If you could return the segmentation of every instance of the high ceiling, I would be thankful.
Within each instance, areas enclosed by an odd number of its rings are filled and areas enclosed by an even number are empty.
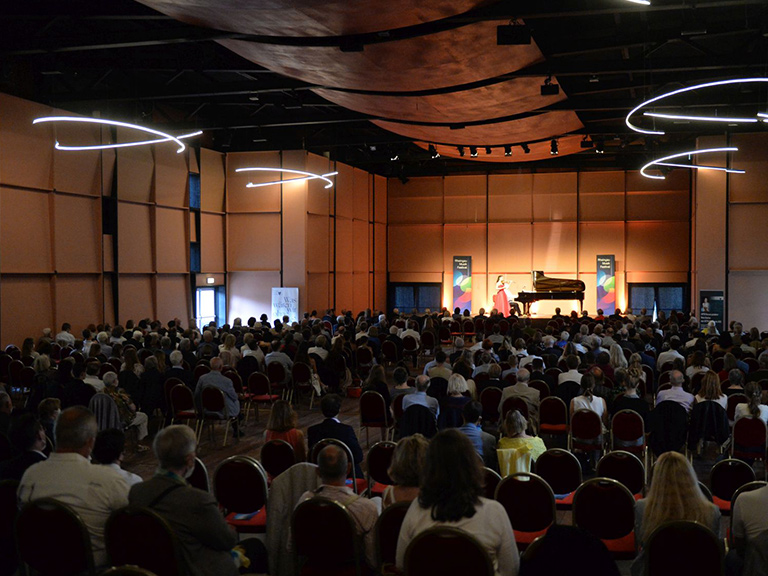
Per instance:
[[[650,97],[698,83],[738,77],[768,77],[768,0],[652,0],[650,7],[623,0],[552,0],[533,2],[478,0],[268,0],[101,0],[5,2],[0,17],[0,91],[83,114],[146,124],[169,131],[205,130],[200,144],[222,151],[304,148],[379,174],[405,177],[444,173],[522,170],[638,168],[651,159],[691,148],[697,136],[737,130],[765,130],[768,123],[732,126],[727,123],[656,120],[666,134],[649,136],[630,131],[624,122],[628,111]],[[751,83],[684,94],[655,109],[680,114],[755,118],[757,112],[768,112],[768,83]],[[496,28],[511,24],[531,32],[530,44],[498,45]],[[541,95],[544,82],[560,85],[557,94]],[[559,155],[551,156],[552,140],[557,140]],[[653,126],[641,113],[636,123]],[[590,141],[605,153],[581,145]],[[433,159],[430,144],[442,155]]]

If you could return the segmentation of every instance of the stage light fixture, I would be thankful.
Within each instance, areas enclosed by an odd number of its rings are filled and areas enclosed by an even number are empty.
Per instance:
[[[113,144],[80,146],[69,146],[61,145],[57,140],[55,143],[55,148],[63,151],[82,151],[111,149],[129,147],[173,141],[179,146],[177,153],[185,151],[186,145],[180,140],[200,135],[203,131],[198,131],[178,136],[173,136],[164,132],[134,124],[129,123],[98,118],[94,118],[67,116],[51,116],[49,117],[40,117],[33,120],[33,124],[56,122],[65,122],[88,123],[120,127],[137,130],[160,136],[158,139]]]
[[[552,83],[552,77],[548,76],[540,88],[541,96],[549,96],[558,95],[560,90],[558,84]]]
[[[478,154],[477,147],[473,146],[470,146],[469,148],[470,152],[470,156],[474,158],[478,156]]]
[[[559,151],[558,141],[556,139],[552,139],[550,145],[550,154],[553,155],[558,155]]]
[[[458,146],[457,149],[459,153],[460,157],[464,157],[465,153],[465,150],[463,146]]]
[[[497,45],[527,45],[531,44],[531,33],[530,28],[526,25],[517,21],[514,21],[507,25],[503,25],[497,26]]]
[[[504,155],[508,157],[512,155],[512,151],[511,146],[507,145],[505,145],[504,148]]]
[[[721,171],[729,173],[738,173],[742,174],[746,171],[713,166],[704,166],[689,164],[682,164],[667,162],[670,160],[699,154],[723,152],[735,152],[739,149],[735,147],[724,147],[718,148],[695,150],[675,154],[654,160],[648,163],[641,168],[640,173],[645,177],[652,179],[665,179],[665,175],[656,175],[648,174],[644,171],[652,166],[674,167],[687,168],[692,169]]]
[[[631,121],[632,116],[642,109],[647,107],[651,104],[678,94],[717,86],[752,83],[768,83],[768,78],[762,77],[751,77],[709,82],[674,90],[660,95],[643,102],[631,110],[627,115],[625,119],[625,124],[631,129],[636,132],[651,135],[664,135],[665,131],[653,130],[646,130],[635,125]],[[719,117],[715,121],[710,117],[687,117],[697,121],[738,122],[739,119]],[[656,113],[650,113],[655,115],[662,117]],[[758,116],[762,115],[758,112]]]
[[[530,152],[530,147],[525,143],[524,143],[520,145],[522,149],[525,154],[529,154]]]
[[[485,149],[486,155],[490,155],[492,154],[492,150],[490,146],[486,146]]]
[[[432,159],[436,159],[441,157],[439,153],[434,145],[430,144],[429,147],[429,152],[431,156]]]
[[[255,188],[278,184],[315,179],[320,179],[328,183],[324,188],[331,188],[334,184],[328,177],[338,175],[337,171],[324,174],[317,174],[306,171],[282,168],[262,167],[247,167],[235,169],[235,172],[275,172],[293,174],[299,175],[299,177],[261,183],[247,183],[246,188]]]

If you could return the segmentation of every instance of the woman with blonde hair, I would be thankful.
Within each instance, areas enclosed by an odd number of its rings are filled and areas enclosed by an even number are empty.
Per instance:
[[[623,368],[628,368],[628,363],[626,358],[624,355],[623,348],[617,344],[613,343],[610,348],[610,364],[614,369]]]
[[[382,508],[385,508],[397,502],[411,502],[418,497],[422,474],[422,470],[428,445],[427,439],[421,434],[417,433],[399,440],[393,454],[391,463],[387,473],[394,483],[386,488],[382,496]]]
[[[467,381],[463,375],[454,372],[448,379],[447,388],[447,395],[440,400],[440,414],[438,420],[438,429],[452,428],[459,428],[462,424],[462,411],[465,405],[473,399],[464,393],[469,392]]]
[[[530,472],[531,465],[547,448],[541,438],[527,435],[528,421],[518,410],[509,410],[502,426],[503,435],[498,442],[497,451],[500,470],[503,477],[518,472]]]
[[[230,333],[224,338],[224,343],[219,346],[219,353],[226,351],[231,354],[231,366],[234,367],[241,356],[240,352],[236,346],[236,336]]]
[[[660,456],[653,469],[652,483],[647,497],[637,502],[635,510],[635,537],[640,553],[632,565],[631,572],[633,576],[644,574],[645,560],[643,549],[647,539],[655,529],[668,522],[682,520],[695,521],[710,529],[719,539],[721,514],[717,506],[709,502],[700,490],[697,478],[692,466],[684,456],[677,452],[666,452]]]
[[[708,401],[712,401],[717,403],[727,410],[727,396],[722,393],[720,380],[717,374],[711,370],[706,372],[703,378],[701,388],[699,392],[695,397],[696,403]]]

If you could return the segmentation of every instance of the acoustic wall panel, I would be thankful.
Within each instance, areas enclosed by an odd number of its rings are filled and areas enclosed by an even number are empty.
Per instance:
[[[182,325],[186,325],[187,320],[191,314],[189,281],[189,277],[184,274],[175,275],[171,274],[158,274],[155,280],[156,284],[157,302],[157,318],[165,324],[172,319],[178,318],[182,321]]]
[[[148,146],[140,146],[117,149],[117,158],[118,199],[138,202],[150,202],[154,200],[153,196],[154,162],[152,148]],[[129,141],[134,138],[125,134],[123,129],[118,129],[118,142]]]
[[[233,153],[226,156],[227,173],[226,178],[227,200],[227,213],[250,212],[281,212],[281,186],[278,184],[248,188],[248,184],[263,184],[293,177],[288,173],[260,171],[236,172],[239,168],[257,167],[278,169],[283,167],[280,152],[249,152],[245,153]],[[289,168],[298,168],[293,166],[285,166]]]
[[[768,203],[763,204],[731,205],[729,214],[730,222],[729,230],[730,234],[728,244],[729,264],[730,270],[768,270],[768,250],[764,250],[768,243],[768,229],[766,223],[768,216]]]
[[[624,206],[625,202],[625,172],[601,172],[597,173],[585,172],[579,174],[579,220],[584,221],[623,221],[625,216]]]
[[[308,214],[307,221],[306,271],[309,273],[315,274],[320,273],[327,273],[331,270],[332,262],[330,258],[332,238],[331,222],[329,217],[320,215]],[[312,295],[311,288],[307,287],[308,293]]]
[[[529,273],[531,269],[533,230],[530,223],[493,223],[488,226],[488,263],[489,269],[497,274],[517,272]]]
[[[396,179],[389,179],[388,184],[388,223],[393,224],[442,224],[444,220],[443,207],[443,179],[439,177],[413,179],[405,184]]]
[[[188,177],[189,173],[188,157],[185,153],[177,154],[177,147],[166,144],[153,146],[155,166],[155,201],[160,205],[178,207],[184,207],[188,205],[187,192]]]
[[[0,337],[3,346],[11,343],[20,347],[25,337],[38,337],[44,327],[50,327],[55,335],[61,327],[54,324],[53,311],[53,291],[51,285],[52,280],[49,276],[35,275],[16,276],[12,275],[3,275],[0,281],[0,316],[4,320],[0,324]],[[72,327],[78,330],[86,326],[76,326]]]
[[[533,218],[533,204],[532,197],[534,174],[516,174],[512,175],[489,175],[488,180],[488,210],[489,222],[531,222]]]
[[[82,276],[78,275],[59,275],[55,279],[55,307],[56,313],[55,326],[58,327],[66,321],[74,327],[73,333],[79,338],[82,329],[91,323],[98,323],[102,318],[103,302],[101,277],[97,275]]]
[[[533,226],[533,247],[532,270],[542,270],[547,275],[556,277],[556,273],[567,273],[571,278],[576,271],[577,243],[577,223],[543,223],[535,222]]]
[[[189,242],[186,229],[188,214],[187,210],[170,209],[157,207],[155,211],[156,241],[154,248],[156,252],[156,261],[157,271],[161,273],[185,273],[189,271],[188,259],[189,247]]]
[[[205,148],[200,148],[200,176],[201,198],[201,209],[205,211],[218,212],[223,212],[225,209],[224,199],[225,195],[225,155]]]
[[[452,176],[444,178],[445,223],[481,223],[486,221],[486,176]]]
[[[123,273],[150,273],[155,271],[153,259],[153,242],[155,241],[150,206],[122,202],[118,202],[118,272]]]
[[[0,188],[0,272],[5,273],[53,273],[52,250],[52,235],[49,204],[52,196],[47,193],[11,188]]]
[[[203,213],[201,216],[201,272],[211,273],[225,271],[225,221],[224,216]]]
[[[733,134],[729,145],[738,147],[738,152],[732,154],[731,167],[737,169],[745,170],[746,174],[733,174],[729,176],[729,186],[730,202],[734,203],[745,202],[756,202],[761,203],[768,202],[768,164],[765,160],[765,145],[766,139],[765,134]],[[726,164],[716,164],[722,166]]]
[[[443,255],[443,225],[390,225],[388,229],[388,269],[390,273],[397,272],[427,273],[429,272],[442,273]]]
[[[140,274],[120,274],[118,281],[118,288],[120,297],[119,306],[120,323],[125,324],[127,319],[132,319],[136,322],[144,318],[155,318],[156,314],[155,309],[155,303],[153,285],[153,276]]]
[[[227,256],[227,265],[229,270],[279,270],[281,250],[280,243],[280,214],[229,214],[228,219]]]
[[[4,94],[0,94],[0,184],[50,190],[53,183],[52,166],[55,138],[55,127],[48,123],[35,125],[31,124],[36,117],[51,115],[52,108]]]
[[[104,161],[109,163],[114,157],[114,151],[65,151],[53,150],[53,188],[57,191],[65,191],[79,194],[100,195],[102,187],[102,156],[105,155]],[[65,145],[98,145],[109,141],[109,129],[91,124],[68,123],[62,124],[55,128],[57,138]],[[67,116],[72,114],[62,110],[52,110],[53,115]]]
[[[626,271],[631,272],[687,272],[689,268],[689,227],[687,222],[630,222],[627,226],[627,252]]]
[[[89,198],[57,194],[53,197],[54,207],[55,268],[57,272],[75,273],[100,273],[102,268],[102,247],[101,202],[99,198]]]

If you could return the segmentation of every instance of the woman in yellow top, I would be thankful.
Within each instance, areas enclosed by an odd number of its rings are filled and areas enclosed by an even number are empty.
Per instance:
[[[501,475],[505,477],[516,472],[531,472],[531,463],[547,450],[542,438],[529,436],[525,433],[529,423],[518,410],[511,410],[507,414],[502,428],[504,435],[499,441],[497,448],[497,453]]]

